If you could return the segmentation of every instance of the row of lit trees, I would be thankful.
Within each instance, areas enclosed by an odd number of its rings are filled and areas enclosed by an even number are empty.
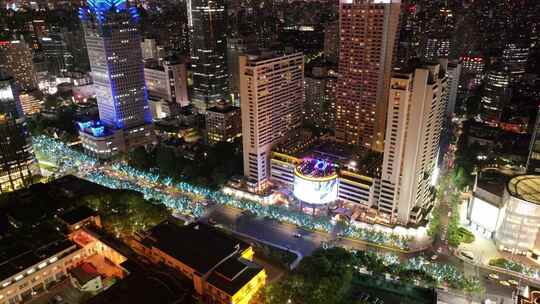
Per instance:
[[[333,225],[331,219],[325,216],[314,217],[301,211],[293,210],[283,206],[261,204],[255,201],[244,199],[239,199],[221,192],[183,182],[176,183],[169,177],[164,177],[157,173],[134,168],[124,163],[114,163],[110,167],[114,172],[113,176],[105,170],[100,170],[95,159],[79,151],[74,150],[61,142],[46,136],[34,137],[34,148],[42,157],[58,165],[64,172],[75,171],[84,175],[86,179],[109,188],[131,190],[142,193],[147,200],[162,203],[169,208],[197,217],[203,215],[205,209],[197,202],[202,198],[223,205],[249,211],[258,216],[270,218],[291,223],[307,229],[328,232],[332,231]],[[341,232],[342,236],[352,237],[377,244],[395,247],[406,250],[411,239],[393,234],[369,229],[352,227],[347,227]]]

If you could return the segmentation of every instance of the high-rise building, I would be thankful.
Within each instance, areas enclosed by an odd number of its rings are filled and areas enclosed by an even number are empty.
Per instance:
[[[462,65],[460,62],[448,62],[448,66],[446,71],[448,80],[448,98],[446,112],[447,117],[451,117],[455,113],[455,109],[458,92],[460,79],[461,75]]]
[[[303,109],[303,118],[306,123],[321,129],[331,130],[335,130],[335,99],[337,80],[337,73],[332,70],[325,67],[314,67],[310,75],[305,77],[305,103]]]
[[[331,22],[326,25],[324,29],[324,55],[326,59],[330,62],[335,64],[338,62],[339,54],[339,28],[337,22]]]
[[[72,54],[68,51],[66,43],[63,40],[63,36],[56,34],[52,34],[49,36],[45,36],[40,38],[39,40],[42,52],[47,65],[47,70],[49,75],[54,75],[58,76],[65,72],[72,71],[73,65],[73,58]]]
[[[451,38],[428,38],[425,43],[424,48],[424,58],[428,60],[436,60],[439,58],[448,58],[450,53]]]
[[[480,85],[484,77],[485,69],[485,62],[482,56],[461,56],[460,60],[462,63],[462,74],[460,82],[463,89],[470,90]]]
[[[172,59],[165,60],[162,65],[144,67],[145,80],[148,88],[149,96],[160,98],[167,102],[169,106],[171,115],[175,115],[181,107],[184,107],[189,105],[187,86],[187,72],[185,63],[179,60],[170,58]]]
[[[513,83],[519,82],[523,77],[525,73],[530,50],[528,45],[521,45],[514,43],[507,43],[503,51],[502,58],[503,65],[507,68],[510,73],[510,81]]]
[[[37,88],[37,77],[33,63],[32,52],[24,40],[14,40],[10,41],[0,41],[0,67],[3,66],[8,73],[13,76],[17,84],[24,89],[28,89]]]
[[[158,59],[157,50],[157,44],[155,39],[153,39],[145,38],[141,43],[142,55],[144,60],[156,60]]]
[[[154,139],[152,119],[148,104],[148,93],[145,83],[144,70],[138,25],[139,16],[135,7],[129,6],[127,2],[122,0],[111,1],[100,0],[89,3],[87,7],[81,8],[80,15],[83,24],[88,52],[90,60],[92,77],[98,105],[100,121],[79,123],[81,140],[86,150],[99,157],[107,158],[119,152],[124,152],[134,147],[151,143]]]
[[[341,0],[339,11],[340,45],[338,87],[336,106],[336,139],[341,142],[381,150],[383,145],[387,98],[400,11],[400,0]]]
[[[431,188],[436,169],[441,131],[446,107],[447,81],[445,67],[438,64],[414,68],[411,73],[395,73],[392,78],[389,92],[386,139],[381,176],[381,181],[378,208],[379,212],[388,216],[388,220],[405,225],[419,223],[427,214],[433,203]]]
[[[304,100],[304,62],[302,53],[282,54],[273,53],[261,55],[243,55],[239,57],[240,69],[240,91],[242,126],[244,173],[252,190],[264,189],[270,176],[269,167],[269,159],[273,145],[287,139],[287,135],[299,128],[301,124],[301,113]]]
[[[505,68],[501,67],[493,70],[487,73],[485,81],[485,85],[480,102],[481,106],[480,116],[483,121],[497,127],[501,120],[501,115],[510,98],[510,91],[509,87],[511,78],[510,72]]]
[[[191,0],[186,2],[188,3],[188,22],[192,32],[191,57],[192,61],[193,81],[193,91],[192,100],[194,105],[200,113],[204,113],[207,107],[211,106],[216,101],[222,99],[228,99],[228,78],[226,56],[227,43],[226,40],[226,13],[224,0]]]
[[[38,171],[37,164],[33,152],[30,136],[27,129],[25,119],[20,106],[18,90],[13,78],[7,76],[0,69],[0,193],[10,191],[27,186],[31,183],[31,177],[35,175]]]
[[[224,101],[218,101],[215,106],[208,109],[206,115],[206,127],[207,139],[210,144],[214,144],[220,142],[233,142],[236,138],[240,137],[242,132],[241,121],[240,108],[232,106],[231,104]]]
[[[535,174],[540,174],[540,108],[537,115],[536,121],[531,139],[527,164],[526,168],[528,173]]]
[[[231,95],[233,106],[239,106],[239,86],[240,88],[239,79],[239,56],[243,54],[249,53],[249,51],[257,49],[256,44],[256,36],[254,35],[239,36],[241,37],[229,38],[227,40],[227,59],[229,78],[229,90]]]

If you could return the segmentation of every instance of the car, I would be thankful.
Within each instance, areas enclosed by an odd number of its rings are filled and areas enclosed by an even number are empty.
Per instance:
[[[297,233],[293,235],[295,238],[302,238],[302,235],[299,233]]]
[[[434,254],[436,255],[432,255],[431,257],[431,261],[432,259],[433,261],[437,259],[438,257],[438,255]]]
[[[504,286],[510,286],[510,283],[507,281],[501,281],[503,280],[499,281],[500,284]]]
[[[499,275],[495,273],[492,273],[488,275],[488,278],[493,280],[497,280],[499,279]]]

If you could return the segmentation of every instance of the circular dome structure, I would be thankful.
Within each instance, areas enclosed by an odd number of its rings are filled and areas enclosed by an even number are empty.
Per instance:
[[[526,254],[535,249],[536,241],[540,231],[540,175],[523,175],[512,178],[508,183],[503,198],[503,203],[497,224],[498,227],[495,236],[495,240],[501,248],[515,253]]]
[[[508,184],[507,187],[509,194],[515,197],[519,198],[528,202],[533,203],[540,205],[540,175],[521,175],[523,176],[518,176],[511,179]]]
[[[336,200],[338,195],[338,175],[335,166],[331,163],[325,160],[310,158],[304,158],[295,169],[294,186],[294,196],[298,199],[308,204],[317,206],[324,205]]]

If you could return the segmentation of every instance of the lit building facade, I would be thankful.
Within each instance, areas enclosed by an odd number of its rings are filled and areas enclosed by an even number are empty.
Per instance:
[[[537,256],[536,260],[539,261],[538,254],[540,254],[539,238],[540,226],[540,177],[536,175],[521,175],[511,179],[508,183],[503,196],[503,204],[497,222],[497,227],[494,238],[495,242],[499,247],[499,249],[506,250],[516,254],[528,255],[533,254]]]
[[[194,105],[200,113],[204,113],[207,107],[211,106],[215,101],[228,98],[228,78],[226,56],[227,45],[226,36],[226,13],[224,0],[192,0],[187,1],[188,9],[188,22],[192,32],[191,49],[191,56],[193,76],[193,91],[192,100]]]
[[[426,216],[433,204],[433,198],[430,190],[436,169],[440,137],[446,108],[447,92],[446,66],[437,65],[418,67],[411,73],[401,74],[397,73],[392,76],[388,104],[388,112],[386,138],[382,170],[378,209],[381,214],[386,214],[391,222],[397,222],[403,225],[420,223]]]
[[[11,41],[0,41],[0,67],[3,67],[9,74],[13,76],[20,88],[27,89],[37,88],[37,78],[35,68],[33,64],[33,59],[31,50],[24,40],[13,40]]]
[[[243,54],[248,53],[252,50],[256,50],[256,39],[255,35],[247,35],[245,36],[235,37],[233,38],[231,37],[227,39],[227,61],[229,77],[229,85],[232,102],[234,106],[240,106],[239,97],[240,84],[239,73],[239,56]]]
[[[57,34],[54,34],[49,36],[40,38],[39,41],[41,48],[42,53],[46,61],[48,74],[51,75],[59,76],[73,69],[73,58],[72,54],[68,51],[67,46],[62,36]]]
[[[450,38],[428,38],[425,43],[424,48],[424,58],[428,60],[436,60],[439,58],[448,58],[450,52],[450,48],[451,42]]]
[[[189,106],[189,103],[187,85],[187,72],[185,63],[175,60],[165,60],[162,65],[153,67],[151,66],[144,68],[144,74],[145,80],[148,90],[150,96],[160,98],[166,101],[169,105],[170,111],[169,115],[173,115],[177,113],[181,107]]]
[[[525,73],[529,56],[530,51],[529,46],[525,45],[521,45],[513,43],[509,43],[505,45],[502,56],[503,65],[509,70],[510,74],[510,79],[512,83],[519,82],[523,77]]]
[[[290,132],[295,132],[301,125],[302,106],[304,102],[304,59],[302,53],[284,54],[273,53],[264,55],[246,55],[240,56],[240,92],[242,124],[244,174],[248,181],[249,187],[255,191],[265,188],[270,176],[269,167],[269,162],[272,146],[285,139]]]
[[[508,102],[510,98],[510,92],[509,87],[511,79],[511,76],[508,70],[503,68],[499,68],[489,72],[486,76],[485,85],[481,99],[481,108],[480,115],[483,121],[493,126],[498,126],[501,120],[501,115],[504,107]]]
[[[324,55],[327,60],[335,64],[338,62],[339,54],[339,43],[340,45],[338,22],[332,22],[325,25],[324,30]]]
[[[240,108],[231,105],[223,101],[218,101],[215,106],[208,109],[206,115],[206,127],[207,139],[210,144],[214,144],[220,142],[232,142],[242,134]]]
[[[448,97],[446,112],[447,117],[451,117],[454,115],[455,111],[456,102],[458,94],[462,69],[462,64],[459,62],[449,62],[446,73],[447,73],[448,83],[448,92],[447,99]]]
[[[461,56],[460,60],[462,63],[462,77],[460,81],[463,88],[469,90],[470,90],[480,85],[484,77],[485,63],[483,57],[479,56]]]
[[[325,153],[320,153],[315,149],[300,156],[282,151],[273,151],[271,158],[271,180],[277,182],[288,187],[297,199],[308,206],[315,208],[325,207],[329,204],[338,200],[349,205],[353,209],[357,207],[367,209],[371,207],[374,201],[375,193],[375,183],[374,179],[352,169],[347,166],[350,160],[342,155],[338,157],[333,157]]]
[[[400,0],[385,0],[381,1],[367,0],[341,0],[339,11],[340,45],[338,87],[336,106],[336,139],[341,142],[375,149],[381,151],[383,146],[386,111],[387,97],[400,12]]]
[[[40,100],[31,92],[25,91],[27,92],[21,92],[19,96],[22,111],[25,116],[28,116],[36,114],[40,112],[41,111],[41,107]]]
[[[36,176],[39,172],[32,148],[31,139],[27,129],[24,115],[20,106],[19,95],[14,79],[3,75],[0,69],[0,193],[11,191],[30,185],[32,176]]]
[[[119,152],[124,152],[134,147],[153,143],[154,137],[151,114],[148,104],[148,95],[144,75],[144,70],[138,26],[138,19],[137,8],[129,6],[127,2],[119,0],[114,2],[100,1],[89,3],[89,6],[80,9],[80,17],[83,23],[87,47],[90,60],[93,83],[98,105],[100,121],[79,124],[80,130],[79,134],[86,150],[98,157],[109,157]],[[110,9],[114,7],[115,11]]]
[[[312,75],[305,77],[305,103],[303,109],[303,117],[304,121],[318,128],[330,130],[335,129],[335,105],[337,81],[337,73],[328,70],[324,68],[314,68]],[[317,72],[318,69],[322,71]]]
[[[144,60],[156,60],[158,59],[157,48],[157,44],[155,39],[153,39],[145,38],[141,43],[142,55]]]

